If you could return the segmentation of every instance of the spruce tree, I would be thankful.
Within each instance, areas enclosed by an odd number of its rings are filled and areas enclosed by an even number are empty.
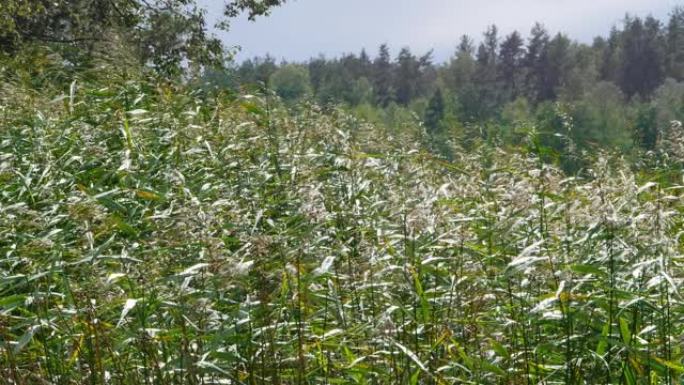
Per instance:
[[[628,98],[637,94],[643,97],[648,97],[664,81],[664,68],[665,60],[663,35],[662,37],[660,22],[650,16],[644,21],[638,18],[626,18],[622,41],[622,51],[619,74],[619,85]]]
[[[382,44],[379,49],[379,53],[373,63],[373,72],[372,81],[374,92],[375,103],[381,107],[385,107],[391,103],[394,99],[394,94],[392,86],[392,65],[390,57],[389,47],[385,44]]]
[[[542,24],[536,23],[534,27],[532,28],[526,50],[525,56],[523,60],[523,64],[525,71],[525,92],[528,99],[534,101],[541,101],[541,90],[543,82],[543,73],[547,56],[546,52],[548,48],[549,38],[548,32]]]
[[[519,96],[519,89],[523,58],[524,56],[523,41],[518,32],[516,31],[507,36],[501,45],[500,51],[499,68],[499,74],[503,87],[505,101],[509,101],[513,100]]]

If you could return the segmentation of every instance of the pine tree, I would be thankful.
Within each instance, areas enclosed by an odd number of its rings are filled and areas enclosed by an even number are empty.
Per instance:
[[[328,62],[322,55],[317,58],[311,59],[308,64],[309,71],[311,84],[314,93],[318,95],[321,88],[327,76]]]
[[[368,54],[363,48],[359,55],[359,71],[358,76],[368,78],[372,77],[372,63]]]
[[[547,31],[542,24],[536,23],[534,27],[532,28],[526,50],[525,56],[523,60],[523,64],[525,71],[525,92],[529,100],[538,102],[542,100],[541,95],[541,90],[543,82],[543,72],[546,65],[544,61],[546,60],[549,41],[549,36]]]
[[[500,92],[497,73],[498,51],[498,31],[497,27],[493,25],[488,28],[484,35],[483,41],[478,48],[476,59],[476,68],[474,76],[477,101],[473,111],[470,111],[477,121],[484,121],[491,118],[496,114],[500,101]]]
[[[476,69],[476,64],[474,54],[474,48],[472,40],[469,36],[463,35],[461,38],[455,54],[446,70],[445,77],[447,87],[456,95],[457,103],[458,115],[463,117],[464,121],[472,121],[479,104],[474,83],[474,77]]]
[[[507,36],[500,48],[499,70],[499,74],[503,87],[504,97],[505,101],[509,101],[513,100],[519,96],[519,91],[522,66],[524,56],[523,41],[518,32],[516,31]]]
[[[394,99],[394,92],[392,86],[392,65],[390,57],[389,47],[386,44],[382,44],[379,49],[379,53],[373,64],[373,72],[372,81],[374,92],[375,103],[381,107],[385,107],[391,103]]]
[[[601,80],[617,83],[619,80],[619,69],[621,65],[621,59],[622,33],[614,26],[611,30],[608,38],[602,46],[601,44],[601,54],[600,77]]]
[[[571,59],[571,51],[570,53],[571,42],[567,37],[562,34],[558,33],[548,44],[541,61],[542,65],[540,69],[542,83],[540,84],[539,97],[543,100],[555,100],[561,87],[565,85],[567,77],[570,71]]]
[[[630,98],[637,94],[643,97],[648,97],[664,81],[664,66],[665,62],[664,43],[660,22],[650,16],[644,21],[638,18],[626,18],[622,41],[622,51],[619,84],[624,93]]]
[[[472,78],[475,67],[475,63],[473,55],[474,51],[472,40],[465,34],[461,39],[456,51],[449,63],[444,69],[444,79],[448,88],[457,92],[467,85],[472,83]]]
[[[416,83],[420,75],[420,64],[415,56],[410,52],[409,48],[403,48],[400,52],[396,60],[397,66],[395,70],[394,79],[396,94],[396,98],[397,102],[404,105],[408,105],[411,100],[417,95],[417,88]]]

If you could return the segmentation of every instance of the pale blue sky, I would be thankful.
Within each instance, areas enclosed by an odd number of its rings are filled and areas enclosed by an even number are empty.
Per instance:
[[[331,57],[350,52],[358,52],[364,47],[373,57],[381,43],[389,43],[394,56],[402,46],[409,46],[416,53],[423,53],[433,48],[435,61],[442,61],[451,56],[460,36],[466,33],[478,40],[487,26],[494,22],[504,34],[518,29],[526,36],[535,21],[540,21],[552,32],[561,31],[580,41],[591,42],[594,36],[607,34],[611,26],[619,23],[626,13],[642,16],[651,14],[665,21],[671,11],[682,0],[289,0],[287,4],[274,10],[271,16],[252,22],[242,18],[232,21],[231,32],[219,34],[227,46],[241,46],[242,50],[238,55],[239,60],[269,53],[278,59],[302,61],[321,54]],[[199,0],[208,6],[210,19],[220,13],[222,0]]]

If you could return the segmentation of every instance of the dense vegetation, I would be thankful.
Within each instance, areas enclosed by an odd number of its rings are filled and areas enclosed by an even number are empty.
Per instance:
[[[135,65],[154,69],[157,73],[166,77],[176,77],[189,73],[196,75],[206,68],[220,68],[226,61],[228,54],[222,42],[208,31],[205,12],[194,0],[3,0],[0,4],[0,55],[14,55],[28,51],[33,55],[47,48],[51,54],[59,54],[63,68],[78,71],[90,68],[106,60],[119,67]],[[224,0],[224,13],[228,18],[221,20],[221,28],[228,29],[229,19],[244,13],[251,19],[268,13],[271,8],[279,5],[286,0]],[[120,51],[124,46],[127,50],[125,57],[134,62],[121,62],[121,56],[112,55],[112,50]]]
[[[78,34],[93,8],[62,10],[62,2],[41,3],[43,8],[23,7],[37,2],[9,0],[19,30],[1,29],[0,72],[0,384],[554,384],[678,384],[684,380],[684,257],[684,179],[684,136],[679,122],[655,124],[649,152],[636,149],[627,156],[609,146],[591,148],[572,134],[588,128],[565,102],[537,101],[537,116],[548,110],[548,122],[516,119],[515,140],[496,139],[511,126],[494,120],[462,126],[453,109],[453,90],[436,86],[422,116],[398,106],[397,122],[375,121],[362,114],[362,105],[334,104],[306,97],[319,94],[311,84],[291,79],[311,79],[312,72],[300,65],[284,65],[266,78],[282,97],[262,86],[253,92],[213,86],[226,77],[209,62],[194,62],[189,52],[201,52],[211,42],[194,41],[198,48],[159,57],[121,42],[147,35],[143,27],[103,23],[105,42],[82,45]],[[671,79],[640,103],[650,103],[657,119],[682,119],[682,85]],[[242,10],[254,18],[283,1],[235,1],[227,6],[228,17]],[[185,20],[184,1],[161,12]],[[63,19],[46,30],[39,23],[48,11]],[[395,95],[381,111],[373,101],[368,113],[390,113]],[[396,64],[387,61],[386,77],[396,82]],[[26,25],[64,40],[48,42]],[[628,129],[612,120],[606,127],[616,131]],[[480,134],[464,138],[461,127]]]
[[[644,158],[645,169],[632,169],[619,158],[602,155],[591,165],[586,178],[570,178],[540,160],[543,150],[533,136],[523,152],[511,153],[486,146],[468,152],[454,147],[455,160],[446,162],[423,150],[420,127],[390,131],[364,123],[338,110],[325,113],[306,103],[285,111],[271,95],[228,97],[110,72],[98,74],[96,83],[77,79],[66,89],[38,93],[17,83],[5,83],[1,102],[0,273],[0,369],[4,383],[117,384],[302,383],[678,383],[684,370],[682,346],[682,189],[676,154],[656,153]]]

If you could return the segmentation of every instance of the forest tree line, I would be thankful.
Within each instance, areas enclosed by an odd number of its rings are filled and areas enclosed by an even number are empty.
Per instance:
[[[684,116],[684,7],[675,7],[666,20],[628,16],[606,36],[595,38],[591,44],[581,43],[561,33],[553,33],[537,23],[526,36],[518,32],[503,35],[494,25],[488,28],[477,42],[467,35],[455,40],[456,50],[449,61],[436,64],[430,52],[418,54],[405,47],[397,52],[382,44],[376,52],[363,51],[334,58],[317,57],[302,63],[279,62],[271,56],[235,63],[221,41],[210,33],[203,9],[191,0],[140,1],[136,0],[82,0],[46,1],[8,0],[0,3],[0,13],[9,16],[0,20],[0,74],[5,80],[19,79],[38,88],[51,84],[64,89],[76,77],[87,77],[91,69],[104,67],[134,72],[141,68],[165,79],[175,79],[237,89],[247,84],[267,84],[287,102],[310,100],[324,106],[345,106],[364,119],[396,129],[422,123],[432,145],[456,139],[463,143],[486,141],[501,144],[519,144],[533,130],[546,146],[562,153],[598,146],[622,149],[654,149],[659,129]],[[254,19],[285,1],[225,0],[223,22],[226,29],[232,19],[242,14]]]
[[[547,132],[547,143],[561,150],[564,145],[558,134],[563,134],[581,146],[601,145],[626,149],[636,147],[653,149],[659,128],[684,115],[684,6],[672,10],[669,20],[662,21],[650,16],[645,18],[626,16],[619,27],[615,25],[607,37],[596,37],[592,44],[580,43],[561,33],[552,33],[537,23],[526,37],[517,31],[503,36],[495,25],[488,27],[478,45],[470,36],[462,36],[452,57],[447,63],[435,63],[430,52],[421,55],[403,47],[395,56],[384,43],[373,57],[364,50],[357,54],[346,54],[337,58],[316,57],[304,63],[278,62],[270,56],[247,60],[231,68],[229,74],[235,84],[267,84],[286,100],[312,99],[323,105],[344,104],[366,118],[391,125],[400,125],[413,115],[421,119],[428,133],[437,138],[460,136],[507,142],[519,141],[521,130],[531,125],[541,132]],[[221,74],[209,73],[205,78],[214,82],[221,80]]]

